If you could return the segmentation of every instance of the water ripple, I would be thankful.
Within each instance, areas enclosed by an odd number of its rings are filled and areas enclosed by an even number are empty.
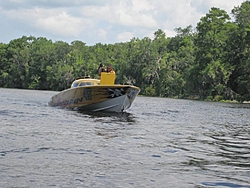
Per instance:
[[[249,161],[250,155],[250,105],[217,103],[160,98],[138,97],[132,107],[125,113],[98,113],[80,112],[50,107],[47,105],[50,97],[57,92],[4,89],[0,89],[0,117],[1,121],[0,132],[0,187],[8,188],[13,187],[198,187],[237,187],[250,188],[250,165]]]

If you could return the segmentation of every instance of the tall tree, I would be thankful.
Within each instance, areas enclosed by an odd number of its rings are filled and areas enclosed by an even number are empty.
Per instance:
[[[2,43],[0,43],[0,87],[5,87],[9,86],[7,85],[9,74],[9,68],[8,61],[6,57],[8,56],[6,56],[7,46],[9,45]]]
[[[30,56],[30,48],[31,48],[34,37],[28,37],[24,36],[21,38],[15,39],[10,41],[8,45],[6,53],[7,63],[9,67],[8,73],[11,77],[11,79],[8,79],[8,87],[23,88],[27,88],[29,81],[29,76]]]
[[[237,100],[241,102],[245,100],[250,100],[250,2],[246,1],[241,4],[241,6],[235,7],[232,11],[233,16],[234,14],[236,26],[231,31],[227,43],[227,59],[234,68],[234,69],[230,78],[228,85],[237,95]]]
[[[31,50],[30,70],[29,68],[30,85],[29,88],[32,89],[48,89],[50,88],[53,81],[52,80],[48,80],[47,75],[47,66],[54,66],[52,65],[56,63],[56,58],[55,47],[52,41],[47,39],[43,37],[40,37],[35,39],[32,43]],[[56,72],[56,69],[53,70]]]
[[[67,63],[73,66],[74,72],[73,70],[73,74],[74,78],[81,77],[81,76],[85,76],[86,72],[87,62],[87,58],[88,48],[84,42],[80,41],[75,41],[71,43],[71,51],[66,55],[67,59]]]
[[[222,95],[225,89],[226,89],[225,85],[227,84],[231,71],[231,67],[225,62],[223,62],[224,48],[226,44],[227,34],[232,25],[229,22],[230,18],[228,14],[223,10],[213,7],[206,16],[202,17],[196,28],[198,33],[195,42],[196,47],[195,61],[197,62],[197,66],[195,68],[196,92],[199,93],[200,98],[203,99],[209,96],[215,97],[217,95]]]

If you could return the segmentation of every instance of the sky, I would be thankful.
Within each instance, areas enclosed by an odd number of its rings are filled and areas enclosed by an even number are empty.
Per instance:
[[[205,16],[213,6],[226,11],[231,16],[231,11],[235,6],[239,6],[246,0],[0,0],[0,42],[4,43],[8,43],[12,40],[26,36],[44,37],[53,41],[63,41],[69,43],[79,40],[90,46],[98,43],[107,44],[112,44],[122,42],[127,42],[134,38],[141,39],[145,37],[153,38],[155,32],[159,29],[163,30],[168,38],[176,35],[175,28],[185,28],[190,25],[195,28],[201,17]]]

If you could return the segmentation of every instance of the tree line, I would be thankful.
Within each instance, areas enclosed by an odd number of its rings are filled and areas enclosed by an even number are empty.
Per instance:
[[[250,100],[250,1],[245,1],[239,6],[235,7],[231,12],[234,19],[232,20],[226,11],[215,7],[211,8],[207,14],[201,18],[195,29],[191,25],[184,28],[175,28],[176,36],[172,37],[167,37],[163,30],[159,29],[154,33],[154,38],[145,37],[141,39],[137,38],[133,38],[128,42],[109,44],[104,44],[98,43],[92,46],[87,46],[83,41],[74,41],[70,44],[62,41],[58,41],[54,42],[43,37],[25,36],[17,39],[11,40],[8,44],[0,43],[0,87],[28,89],[53,90],[62,90],[68,88],[73,80],[79,77],[85,76],[98,77],[97,70],[100,63],[112,65],[117,74],[116,83],[125,84],[132,84],[141,88],[141,94],[148,96],[173,97],[180,98],[188,98],[219,101],[224,100],[236,100],[241,102]]]

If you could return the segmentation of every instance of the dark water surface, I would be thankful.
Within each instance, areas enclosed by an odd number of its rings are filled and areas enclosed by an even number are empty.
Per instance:
[[[250,104],[237,104],[217,103],[161,98],[137,97],[131,109],[124,113],[83,113],[48,106],[48,100],[57,92],[45,91],[35,91],[0,88],[0,188],[21,187],[101,187],[149,187],[200,187],[239,187],[250,188]]]

